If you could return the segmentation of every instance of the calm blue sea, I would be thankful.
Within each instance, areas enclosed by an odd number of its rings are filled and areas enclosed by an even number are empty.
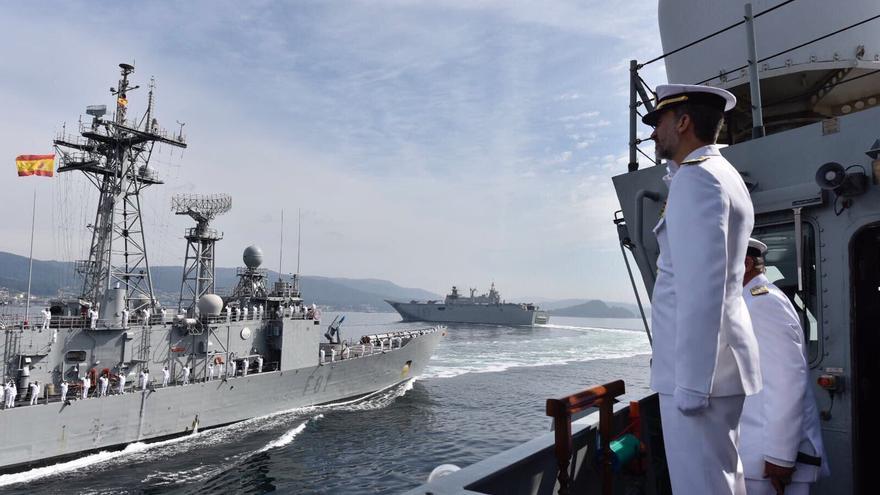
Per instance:
[[[615,379],[626,380],[628,400],[647,394],[649,347],[640,320],[570,318],[554,317],[548,325],[526,328],[467,325],[452,325],[423,376],[395,389],[351,404],[304,409],[257,419],[157,444],[132,444],[122,451],[93,454],[73,461],[0,477],[0,490],[4,493],[162,494],[217,493],[396,493],[421,484],[434,467],[445,462],[466,466],[549,431],[549,420],[544,414],[544,399],[568,394]],[[397,313],[346,313],[344,338],[426,325],[400,322]],[[332,321],[334,314],[324,314],[325,321]]]

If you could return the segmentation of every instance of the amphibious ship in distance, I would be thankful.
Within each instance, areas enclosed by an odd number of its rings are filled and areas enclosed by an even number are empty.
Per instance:
[[[451,293],[447,295],[444,302],[434,301],[410,301],[409,303],[386,300],[401,316],[404,321],[418,321],[523,326],[530,326],[536,324],[546,324],[549,320],[548,313],[540,310],[534,303],[509,303],[502,300],[493,283],[488,293],[476,296],[476,289],[470,289],[470,297],[462,297],[456,286],[452,287]]]

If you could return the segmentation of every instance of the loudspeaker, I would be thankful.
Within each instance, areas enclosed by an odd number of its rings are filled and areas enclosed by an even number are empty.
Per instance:
[[[820,188],[826,190],[834,190],[838,188],[843,184],[846,177],[846,173],[844,168],[841,164],[834,162],[828,162],[821,166],[816,172],[815,181]]]

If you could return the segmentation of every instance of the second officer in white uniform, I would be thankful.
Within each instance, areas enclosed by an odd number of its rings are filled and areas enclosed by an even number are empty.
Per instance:
[[[797,312],[788,297],[765,277],[764,256],[768,247],[759,240],[750,239],[745,264],[746,269],[743,294],[750,313],[759,347],[764,388],[760,393],[746,398],[740,424],[740,453],[744,467],[748,495],[774,495],[783,489],[786,495],[808,495],[811,482],[829,473],[825,456],[816,402],[809,385],[808,363],[805,356],[804,335]]]
[[[674,494],[741,494],[746,491],[737,450],[738,428],[744,396],[759,392],[761,383],[757,344],[742,295],[743,261],[755,218],[749,193],[739,173],[720,153],[715,143],[723,121],[723,112],[733,108],[736,98],[727,91],[706,86],[684,85],[662,85],[657,88],[657,105],[642,121],[656,128],[652,136],[658,157],[667,159],[669,193],[664,215],[654,230],[660,249],[652,301],[653,343],[651,387],[659,393],[664,442],[672,487]]]

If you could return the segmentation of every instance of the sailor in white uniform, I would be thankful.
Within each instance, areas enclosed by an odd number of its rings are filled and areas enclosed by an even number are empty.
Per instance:
[[[182,384],[185,385],[189,384],[189,380],[190,370],[188,365],[184,365],[182,372]]]
[[[228,365],[227,364],[228,367],[229,377],[235,377],[236,373],[237,364],[235,360],[234,359],[230,359]]]
[[[123,328],[128,328],[129,318],[129,311],[127,308],[123,308],[122,313],[122,324]]]
[[[98,312],[95,310],[90,308],[88,313],[90,321],[90,328],[92,329],[96,329],[98,317]]]
[[[68,381],[64,380],[63,379],[60,385],[60,393],[61,391],[60,399],[62,403],[66,402],[67,400],[67,395],[69,387]]]
[[[258,355],[256,358],[257,373],[262,373],[263,363],[263,359],[261,355]]]
[[[123,395],[125,394],[125,386],[127,379],[126,375],[124,370],[120,370],[118,374],[118,394]]]
[[[109,379],[103,374],[98,378],[99,386],[99,397],[106,397],[107,395],[109,384]]]
[[[208,377],[207,380],[209,381],[214,379],[215,368],[213,362],[209,362],[207,366]]]
[[[146,389],[149,382],[149,371],[145,369],[146,370],[142,370],[139,374],[139,387],[142,391]]]
[[[242,361],[242,376],[247,376],[250,362],[246,357]]]
[[[46,308],[40,311],[43,317],[42,325],[42,329],[47,330],[49,329],[50,325],[51,318],[51,314],[50,309]]]
[[[91,384],[90,377],[89,379],[88,375],[84,375],[82,378],[82,399],[84,400],[88,398],[88,395]]]
[[[13,386],[11,381],[5,384],[4,389],[4,408],[8,408],[12,407],[13,401]]]
[[[170,377],[170,373],[167,366],[166,365],[163,369],[163,379],[162,386],[166,388],[169,384]]]
[[[40,389],[38,381],[35,381],[29,385],[30,397],[30,405],[36,405],[39,394]]]
[[[663,215],[654,230],[660,249],[652,303],[653,343],[651,387],[659,393],[664,441],[673,494],[744,494],[745,485],[737,449],[738,427],[744,396],[760,392],[761,380],[757,344],[742,295],[743,261],[755,218],[749,193],[739,173],[720,153],[715,143],[723,121],[723,112],[733,108],[736,100],[732,93],[712,87],[689,85],[662,85],[657,88],[657,106],[643,118],[643,122],[656,128],[652,135],[658,156],[667,160],[669,193]]]
[[[786,495],[808,495],[811,484],[821,476],[830,474],[824,450],[818,411],[810,384],[804,337],[799,316],[788,297],[765,277],[764,257],[768,246],[756,239],[750,239],[746,258],[743,296],[749,309],[759,348],[764,387],[761,392],[745,399],[740,425],[740,453],[744,468],[748,495],[774,495],[783,490]]]

